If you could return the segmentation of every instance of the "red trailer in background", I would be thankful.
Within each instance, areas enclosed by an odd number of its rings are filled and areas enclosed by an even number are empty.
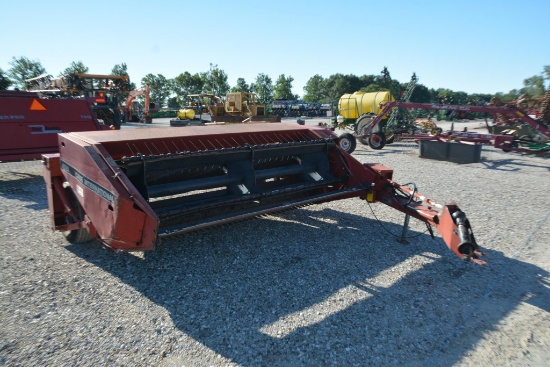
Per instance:
[[[48,99],[40,98],[36,93],[17,91],[0,91],[0,161],[14,161],[39,159],[41,154],[58,152],[58,133],[100,130],[107,130],[111,128],[100,123],[92,109],[91,102],[86,99],[57,98]]]

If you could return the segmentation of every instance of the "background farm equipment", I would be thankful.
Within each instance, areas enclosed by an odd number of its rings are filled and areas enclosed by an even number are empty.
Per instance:
[[[376,116],[381,112],[382,104],[390,101],[394,101],[394,99],[389,91],[384,91],[367,93],[359,91],[351,94],[345,94],[339,99],[338,108],[339,113],[342,117],[339,127],[343,127],[341,124],[347,125],[356,123],[357,119],[365,115]]]
[[[363,144],[368,145],[374,149],[381,149],[387,142],[391,144],[395,135],[419,131],[420,124],[416,123],[409,113],[407,109],[397,108],[387,111],[381,115],[384,103],[395,101],[397,95],[400,102],[408,102],[416,86],[418,79],[414,72],[411,79],[402,94],[391,81],[387,67],[382,72],[384,78],[390,87],[391,91],[383,91],[367,93],[359,91],[352,94],[344,94],[339,100],[338,104],[339,114],[337,117],[337,127],[344,129],[352,129],[354,133],[344,133],[341,137],[341,147],[350,153],[355,149],[357,136]],[[357,130],[362,131],[378,114],[382,117],[380,121],[372,127],[372,131],[368,137],[362,137],[357,135]]]
[[[336,123],[333,127],[333,129],[353,130],[353,126],[357,123],[359,118],[373,117],[380,112],[380,107],[382,103],[394,100],[390,92],[386,91],[367,93],[359,91],[350,94],[345,94],[338,100],[338,115],[336,119]],[[356,149],[356,135],[349,132],[343,132],[339,138],[339,142],[342,149],[351,154]]]
[[[266,114],[266,106],[258,102],[257,97],[255,93],[234,92],[226,94],[225,99],[209,94],[194,94],[188,95],[190,102],[185,108],[179,110],[177,114],[177,118],[170,121],[170,126],[177,126],[200,125],[208,122],[219,123],[236,123],[256,121],[267,121],[271,122],[280,121],[280,116],[270,116]]]
[[[330,103],[311,102],[307,102],[299,100],[291,100],[277,99],[272,102],[271,107],[272,114],[282,117],[332,117],[332,107]]]
[[[178,118],[170,120],[170,126],[204,125],[205,123],[212,122],[212,115],[222,115],[225,109],[223,99],[213,94],[191,94],[187,96],[188,102],[186,106],[178,110],[176,116]]]
[[[471,143],[493,144],[497,148],[507,151],[511,151],[542,155],[546,155],[550,151],[549,147],[550,131],[548,118],[542,112],[540,120],[533,118],[515,106],[508,105],[496,106],[452,105],[418,103],[393,101],[385,103],[379,115],[373,118],[368,117],[363,120],[360,118],[355,126],[355,134],[362,141],[367,138],[376,139],[380,142],[376,147],[370,146],[376,149],[382,149],[387,141],[385,134],[377,127],[388,113],[394,108],[407,109],[420,109],[442,111],[479,112],[501,117],[514,124],[529,126],[532,132],[531,136],[519,135],[512,128],[499,134],[485,134],[448,132],[436,131],[429,134],[423,133],[413,133],[394,135],[395,138],[404,139],[421,140],[425,139],[470,142]]]
[[[151,112],[160,110],[160,105],[157,103],[152,103],[150,100],[150,89],[149,85],[145,85],[143,88],[135,90],[129,92],[124,105],[122,108],[124,114],[123,121],[137,122],[150,124],[152,121]],[[143,105],[135,99],[143,95],[144,101]]]
[[[122,75],[108,75],[86,74],[71,73],[59,78],[54,78],[50,75],[44,75],[34,78],[26,80],[26,90],[35,92],[42,96],[49,98],[62,98],[85,97],[93,98],[93,109],[98,119],[102,120],[105,124],[115,126],[116,129],[120,129],[122,120],[122,115],[119,109],[120,102],[124,100],[131,91],[129,77]]]
[[[478,247],[466,215],[455,205],[440,205],[419,194],[416,189],[392,181],[392,170],[379,164],[363,164],[341,149],[333,132],[327,128],[278,123],[264,124],[259,123],[204,126],[190,126],[185,129],[162,128],[115,131],[111,135],[100,132],[69,133],[59,135],[60,153],[44,156],[44,177],[47,187],[52,229],[64,232],[68,240],[82,242],[94,237],[108,248],[117,251],[152,251],[160,237],[188,232],[302,206],[348,198],[359,198],[369,202],[381,202],[436,228],[449,248],[461,258],[482,264]]]
[[[11,161],[39,159],[43,153],[51,153],[59,151],[57,133],[110,129],[110,126],[100,123],[92,109],[93,100],[84,98],[47,99],[39,97],[37,93],[16,91],[0,91],[0,161]]]

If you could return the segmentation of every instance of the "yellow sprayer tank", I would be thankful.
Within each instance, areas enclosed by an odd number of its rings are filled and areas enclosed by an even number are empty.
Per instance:
[[[340,114],[346,119],[356,119],[360,116],[367,113],[372,113],[378,115],[380,111],[380,103],[394,100],[389,91],[372,92],[368,93],[358,91],[352,94],[345,94],[339,99],[338,108]]]
[[[195,115],[195,111],[192,109],[180,109],[179,111],[178,109],[177,115],[178,119],[183,120],[189,119],[190,120],[194,119]]]

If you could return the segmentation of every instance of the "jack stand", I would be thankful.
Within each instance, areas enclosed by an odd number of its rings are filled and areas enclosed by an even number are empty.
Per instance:
[[[410,215],[406,213],[401,236],[402,237],[398,240],[403,244],[407,244],[410,243],[406,240],[406,236],[408,232],[409,227]]]

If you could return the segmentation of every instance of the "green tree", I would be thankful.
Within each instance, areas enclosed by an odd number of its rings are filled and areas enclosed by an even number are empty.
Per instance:
[[[4,71],[0,68],[0,90],[7,90],[8,87],[13,84],[11,80],[7,77]]]
[[[518,99],[521,94],[522,94],[520,90],[514,89],[506,93],[499,92],[494,95],[499,98],[501,102],[510,102]]]
[[[526,95],[530,98],[538,98],[543,97],[545,93],[544,78],[542,75],[536,75],[531,77],[524,80],[523,82],[524,88],[521,89],[521,93]]]
[[[210,64],[210,69],[208,72],[200,74],[204,82],[203,92],[213,94],[217,96],[225,96],[230,89],[230,87],[227,81],[228,77],[226,73],[216,65]]]
[[[548,88],[550,88],[550,65],[545,65],[547,66],[544,66],[543,76],[544,80],[549,81]]]
[[[251,91],[250,87],[246,82],[244,78],[239,78],[238,77],[236,86],[235,86],[231,88],[231,92],[240,92],[247,93]]]
[[[400,100],[401,96],[401,92],[405,89],[402,89],[401,84],[396,80],[392,79],[389,71],[387,67],[384,68],[379,76],[375,77],[375,83],[379,85],[384,90],[390,90],[391,94],[395,100]]]
[[[150,88],[150,98],[152,102],[159,103],[162,107],[166,102],[171,93],[172,86],[169,80],[168,80],[161,74],[153,75],[155,74],[148,74],[142,78],[141,83],[143,88],[147,83]]]
[[[294,80],[294,78],[290,76],[286,77],[285,74],[281,74],[275,83],[274,90],[274,99],[297,100],[299,99],[299,96],[294,95],[292,92],[292,83]]]
[[[454,103],[458,105],[464,105],[468,104],[469,100],[469,97],[467,93],[462,91],[453,91],[453,98],[455,102]]]
[[[167,105],[169,109],[179,109],[181,106],[179,102],[177,97],[170,97],[172,98],[168,98],[168,100]]]
[[[8,63],[12,66],[8,71],[8,75],[14,84],[15,87],[21,89],[26,90],[25,80],[39,76],[46,73],[46,69],[43,67],[39,61],[31,60],[24,56],[19,58],[13,57],[11,62]]]
[[[78,62],[72,61],[74,62],[71,62],[70,66],[63,70],[58,76],[58,77],[62,77],[72,73],[79,74],[84,74],[88,73],[89,69],[88,67],[84,65],[82,61],[76,61]]]
[[[130,77],[127,70],[127,65],[126,63],[122,63],[120,64],[115,64],[111,71],[111,75],[122,76],[126,76],[129,78],[130,84],[130,90],[134,90],[137,89],[136,84],[130,81]]]
[[[348,81],[346,82],[350,85],[351,91],[352,92],[354,92],[359,90],[364,86],[362,80],[357,76],[352,74],[348,74],[343,77]]]
[[[324,78],[320,75],[316,74],[308,80],[304,88],[303,87],[304,93],[305,91],[303,100],[306,102],[325,102],[326,97],[325,90],[325,82]]]
[[[261,73],[257,75],[255,82],[251,86],[252,91],[256,93],[258,97],[260,103],[265,104],[271,104],[273,100],[273,86],[271,78],[265,74]]]
[[[172,90],[176,96],[178,102],[181,107],[186,103],[188,94],[196,94],[201,93],[204,88],[204,81],[202,77],[197,73],[193,75],[186,71],[186,72],[180,74],[172,80]]]
[[[461,91],[457,92],[449,89],[439,88],[437,92],[436,102],[439,103],[441,102],[445,104],[462,105],[468,104],[470,99],[467,93]]]
[[[360,89],[368,87],[371,84],[375,83],[376,79],[376,76],[374,75],[364,75],[359,77],[359,82],[360,80],[361,85]]]
[[[129,76],[127,69],[127,65],[126,63],[122,63],[120,64],[115,64],[111,71],[111,75],[124,76]]]
[[[489,102],[493,96],[492,94],[480,93],[469,94],[469,103],[475,105],[483,105]]]
[[[438,95],[438,91],[433,88],[429,88],[430,98],[430,102],[433,103],[439,103]]]
[[[360,89],[360,91],[367,93],[370,93],[382,91],[388,91],[388,88],[382,87],[379,85],[375,83],[372,83],[365,87]]]
[[[421,84],[417,84],[411,96],[410,100],[411,102],[422,103],[427,103],[431,102],[431,95],[429,89],[425,86]]]
[[[451,104],[456,104],[453,97],[453,91],[449,89],[442,88],[438,88],[436,98],[438,102],[438,103]]]
[[[338,99],[344,94],[349,93],[353,93],[360,90],[363,86],[362,82],[360,78],[354,75],[350,74],[346,75],[340,74],[335,74],[330,76],[326,79],[325,84],[325,93],[330,100]]]
[[[326,79],[324,84],[325,86],[325,95],[328,100],[327,102],[332,103],[339,100],[342,95],[348,93],[352,93],[359,90],[360,86],[354,84],[353,80],[347,76],[342,74],[333,74]]]

